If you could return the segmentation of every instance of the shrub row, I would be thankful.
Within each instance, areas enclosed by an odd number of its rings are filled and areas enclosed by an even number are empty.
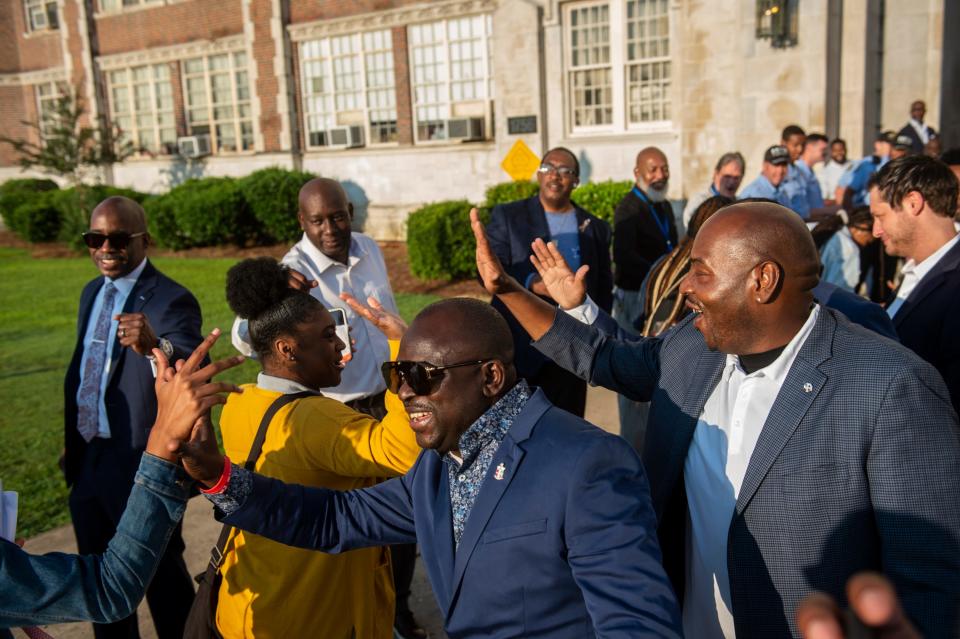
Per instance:
[[[190,180],[161,195],[150,196],[132,190],[101,185],[87,186],[61,190],[50,180],[11,180],[0,185],[0,211],[8,227],[26,240],[33,242],[63,241],[76,246],[80,245],[80,234],[88,227],[89,213],[100,201],[112,195],[124,195],[144,204],[151,234],[159,244],[175,249],[233,243],[239,245],[295,241],[301,234],[296,213],[299,188],[314,176],[308,173],[268,167],[240,179],[213,177]]]
[[[469,221],[469,210],[474,205],[464,200],[431,203],[411,213],[407,222],[407,241],[411,272],[420,279],[461,279],[475,276],[475,243]],[[615,207],[632,187],[632,181],[607,181],[584,184],[573,192],[572,199],[579,206],[612,224]],[[533,181],[515,181],[497,184],[487,189],[484,201],[479,207],[484,223],[489,219],[489,213],[495,205],[535,196],[539,186]]]

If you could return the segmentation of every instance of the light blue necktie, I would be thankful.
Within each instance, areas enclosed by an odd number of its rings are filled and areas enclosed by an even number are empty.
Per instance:
[[[78,404],[78,430],[85,441],[90,442],[99,432],[99,410],[101,390],[101,380],[107,354],[108,335],[117,288],[113,283],[108,281],[105,285],[103,301],[99,316],[97,317],[93,336],[86,356]]]

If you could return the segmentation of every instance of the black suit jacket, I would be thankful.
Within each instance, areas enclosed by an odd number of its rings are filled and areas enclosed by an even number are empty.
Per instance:
[[[529,259],[532,253],[531,244],[537,237],[549,242],[551,238],[544,208],[537,194],[528,199],[494,206],[486,231],[491,247],[509,274],[523,284],[535,270]],[[574,205],[579,231],[581,264],[590,266],[586,279],[588,295],[605,311],[611,311],[613,282],[610,255],[611,230],[608,223]],[[530,337],[497,297],[491,303],[507,320],[514,338],[516,365],[521,376],[535,375],[547,359],[530,345]]]
[[[116,340],[111,355],[111,372],[104,396],[111,434],[120,449],[130,451],[130,460],[116,460],[120,463],[130,462],[134,469],[144,448],[157,411],[153,372],[149,361],[131,349],[122,347]],[[148,261],[127,299],[122,312],[129,313],[144,312],[157,336],[166,338],[175,346],[174,360],[187,357],[201,341],[201,311],[196,299],[188,290],[162,274]],[[65,475],[68,485],[72,484],[79,473],[87,443],[81,437],[77,428],[78,410],[76,398],[80,383],[80,369],[83,353],[83,339],[87,329],[92,304],[106,279],[100,276],[88,283],[81,294],[77,327],[77,341],[64,383],[65,447]],[[129,491],[128,485],[119,489]]]
[[[619,288],[632,291],[639,290],[651,266],[663,255],[669,252],[678,242],[678,234],[672,208],[668,202],[650,203],[640,199],[632,189],[620,202],[615,211],[614,221],[613,258],[615,266],[615,283]],[[666,222],[669,228],[670,248],[653,215]]]
[[[898,136],[906,136],[910,137],[912,142],[911,151],[915,154],[922,154],[924,151],[924,144],[915,130],[909,122],[899,131]],[[934,129],[928,125],[926,125],[929,130],[929,135],[931,138],[937,135]]]
[[[930,363],[940,372],[948,387],[954,408],[960,413],[960,327],[960,242],[958,242],[917,285],[893,318],[893,322],[902,343]]]

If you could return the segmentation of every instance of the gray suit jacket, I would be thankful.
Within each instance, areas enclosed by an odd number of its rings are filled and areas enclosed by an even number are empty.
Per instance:
[[[960,593],[960,428],[943,380],[934,368],[900,345],[856,325],[837,312],[823,307],[812,333],[802,347],[771,410],[749,464],[730,527],[727,555],[733,610],[738,638],[798,636],[794,618],[797,604],[811,589],[826,591],[845,603],[844,583],[853,573],[868,569],[884,572],[895,583],[906,611],[927,637],[957,637]],[[568,370],[636,400],[652,401],[644,454],[666,567],[682,597],[686,505],[682,469],[697,421],[723,370],[725,355],[709,351],[689,317],[662,337],[627,343],[614,339],[561,313],[536,347]]]

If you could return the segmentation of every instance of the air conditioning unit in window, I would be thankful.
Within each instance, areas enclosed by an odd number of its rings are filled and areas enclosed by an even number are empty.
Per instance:
[[[333,148],[352,148],[364,146],[364,126],[352,125],[327,129],[325,141],[326,146]]]
[[[482,140],[484,137],[484,122],[483,118],[471,117],[473,118],[460,118],[448,119],[446,123],[447,127],[448,139],[453,140],[469,141]]]
[[[180,156],[191,159],[209,155],[211,151],[210,135],[206,134],[181,137],[177,138],[177,149]]]

